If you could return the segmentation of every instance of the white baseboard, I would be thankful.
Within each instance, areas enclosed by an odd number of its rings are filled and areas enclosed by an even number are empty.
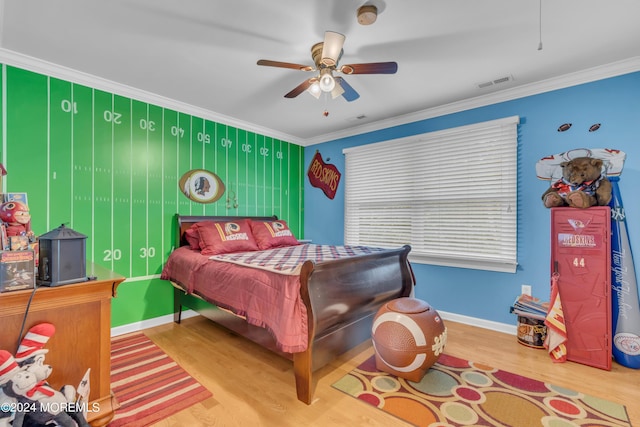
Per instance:
[[[508,334],[517,335],[517,327],[514,320],[514,325],[506,324],[487,320],[478,318],[461,315],[455,313],[451,313],[438,310],[438,312],[443,319],[478,327]]]
[[[128,324],[111,328],[111,335],[112,337],[138,331],[173,322],[173,314],[166,315]],[[186,310],[182,312],[181,318],[184,319],[197,316],[200,314],[192,310]]]
[[[504,333],[513,335],[517,335],[517,329],[516,325],[507,324],[451,313],[438,310],[438,312],[443,319]],[[173,314],[162,316],[112,328],[111,329],[111,337],[138,331],[157,326],[173,322]],[[182,312],[182,319],[198,316],[198,313],[192,310],[187,310]]]

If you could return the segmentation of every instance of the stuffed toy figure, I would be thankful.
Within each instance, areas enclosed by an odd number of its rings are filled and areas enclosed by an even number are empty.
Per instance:
[[[13,375],[19,368],[15,362],[12,355],[5,350],[0,350],[0,427],[8,427],[12,425],[12,422],[15,416],[14,409],[18,400],[14,397],[8,396],[4,391],[4,386],[13,376]]]
[[[46,380],[50,375],[52,371],[52,366],[44,363],[45,357],[49,350],[44,348],[45,345],[55,332],[55,326],[50,323],[42,323],[32,326],[22,340],[15,355],[15,359],[19,366],[23,369],[33,373],[36,377],[38,381]]]
[[[16,361],[21,368],[34,374],[38,381],[43,381],[49,378],[52,371],[51,365],[45,364],[45,356],[50,350],[43,348],[55,332],[55,325],[48,323],[41,323],[31,327],[21,342],[15,357]],[[65,396],[69,402],[74,402],[76,397],[76,389],[71,385],[64,385],[60,390]]]
[[[567,206],[579,208],[586,208],[597,205],[602,206],[608,205],[612,196],[612,187],[610,182],[602,172],[603,160],[590,157],[578,157],[566,162],[561,163],[563,177],[551,185],[541,197],[546,208]]]
[[[8,396],[4,393],[2,386],[0,386],[0,427],[11,427],[12,422],[14,415],[10,408],[15,405],[16,399]]]
[[[6,232],[8,237],[24,235],[28,237],[30,241],[33,240],[34,234],[31,228],[31,219],[28,207],[23,203],[15,201],[11,201],[0,204],[0,218],[6,225]]]
[[[51,421],[63,426],[83,427],[88,425],[82,413],[74,411],[75,407],[69,403],[75,402],[75,390],[74,386],[64,385],[60,391],[54,390],[46,380],[52,372],[52,367],[44,363],[45,357],[49,350],[43,347],[55,332],[55,325],[48,323],[40,323],[31,327],[20,343],[15,358],[9,354],[0,360],[4,360],[6,375],[1,387],[8,398],[14,398],[19,407],[29,408],[21,413],[16,413],[12,426],[32,427],[43,426]]]
[[[0,383],[5,394],[16,399],[19,408],[24,410],[16,412],[12,423],[12,427],[45,426],[53,422],[62,427],[90,427],[81,413],[73,412],[66,412],[65,408],[69,407],[66,397],[60,392],[55,390],[43,381],[38,381],[34,374],[19,367],[13,356],[5,350],[0,350]]]

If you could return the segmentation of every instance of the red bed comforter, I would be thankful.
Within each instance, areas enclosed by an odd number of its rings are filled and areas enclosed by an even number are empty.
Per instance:
[[[189,294],[195,294],[210,302],[244,317],[250,324],[265,328],[274,336],[278,349],[284,352],[293,353],[305,351],[308,345],[307,312],[300,295],[300,279],[298,266],[306,259],[310,259],[317,263],[379,251],[384,249],[353,246],[300,245],[291,247],[246,253],[218,255],[211,257],[205,256],[187,246],[181,247],[173,251],[163,269],[161,279],[174,281]]]
[[[305,351],[307,347],[307,315],[306,308],[301,300],[299,292],[300,285],[299,276],[279,274],[260,269],[254,269],[226,262],[213,260],[185,246],[177,249],[170,255],[161,275],[162,279],[174,281],[184,288],[189,294],[195,294],[212,303],[245,317],[248,323],[265,328],[275,337],[278,349],[284,352],[292,353]]]

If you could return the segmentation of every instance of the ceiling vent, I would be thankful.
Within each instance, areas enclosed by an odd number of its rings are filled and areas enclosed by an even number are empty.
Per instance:
[[[514,80],[512,75],[509,75],[502,77],[489,81],[476,84],[479,89],[482,89],[493,86],[506,83]]]
[[[352,117],[347,119],[347,121],[352,122],[354,122],[362,120],[366,118],[366,115],[362,114],[354,117]]]

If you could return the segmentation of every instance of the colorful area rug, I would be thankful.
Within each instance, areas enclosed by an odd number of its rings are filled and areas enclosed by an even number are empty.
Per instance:
[[[416,426],[444,427],[449,426],[514,426],[521,427],[630,426],[630,422],[624,406],[595,397],[486,366],[443,354],[418,384],[376,370],[373,356],[332,386]]]
[[[212,393],[202,386],[174,361],[142,333],[134,333],[112,338],[111,346],[111,386],[120,406],[108,427],[125,426],[129,427],[146,426],[169,416],[181,410],[212,396]]]

